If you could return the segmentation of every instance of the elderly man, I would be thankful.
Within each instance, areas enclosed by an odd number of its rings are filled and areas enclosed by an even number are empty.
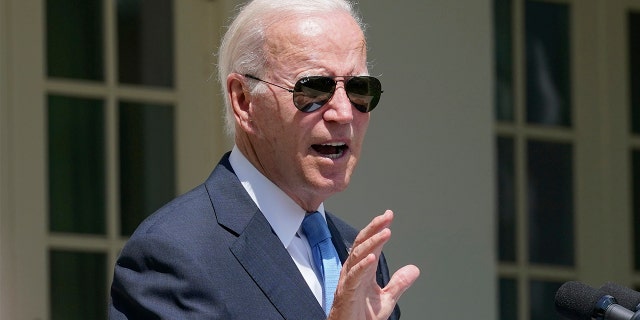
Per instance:
[[[220,79],[226,96],[228,129],[235,136],[235,148],[225,155],[205,183],[169,203],[141,224],[123,250],[115,268],[109,319],[365,319],[398,319],[400,314],[395,302],[418,277],[420,271],[413,265],[402,267],[390,278],[381,247],[390,239],[391,210],[376,217],[360,233],[324,209],[323,200],[346,188],[359,158],[371,111],[377,106],[382,91],[379,79],[369,76],[366,57],[366,43],[360,22],[351,4],[342,0],[254,0],[243,8],[226,33],[219,54]]]

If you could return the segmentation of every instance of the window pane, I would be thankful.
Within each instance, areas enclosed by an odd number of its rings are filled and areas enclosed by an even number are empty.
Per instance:
[[[554,299],[555,301],[555,295],[562,283],[537,281],[532,281],[530,284],[530,309],[530,320],[551,320],[556,319],[560,320],[564,319],[555,310]]]
[[[529,141],[527,145],[528,176],[527,191],[529,246],[530,262],[534,263],[570,266],[574,264],[574,222],[572,151],[572,146],[568,144],[534,141]]]
[[[640,271],[640,150],[633,150],[631,155],[632,161],[632,190],[631,188],[633,205],[634,222],[635,230],[634,234],[635,240],[635,269]]]
[[[570,42],[569,35],[569,7],[565,4],[557,4],[527,1],[526,8],[526,97],[527,123],[560,126],[571,126]]]
[[[119,107],[120,121],[120,167],[121,231],[122,235],[130,235],[137,226],[143,219],[175,196],[175,161],[174,132],[174,118],[173,107],[169,105],[157,105],[121,102]]]
[[[514,115],[513,78],[512,37],[512,4],[511,0],[494,0],[494,23],[495,49],[496,75],[497,83],[495,91],[496,107],[496,118],[500,121],[514,121]]]
[[[499,310],[500,314],[499,319],[502,320],[512,320],[517,319],[518,311],[518,297],[517,282],[512,279],[501,278],[499,281]]]
[[[497,143],[497,164],[498,184],[498,220],[499,225],[498,230],[498,248],[500,261],[516,262],[516,209],[515,166],[514,143],[513,138],[499,137]]]
[[[102,0],[46,0],[46,29],[47,75],[51,77],[96,80],[103,80],[103,41],[102,18]]]
[[[634,134],[640,134],[640,40],[640,12],[629,12],[629,41],[630,73],[631,110],[631,122],[632,130]]]
[[[118,0],[117,4],[118,18],[117,24],[118,30],[118,65],[119,79],[120,83],[154,86],[173,87],[173,25],[172,0]]]
[[[104,121],[103,104],[102,100],[77,98],[49,95],[48,101],[49,210],[49,227],[51,232],[62,232],[104,234],[105,230],[105,188]]]
[[[65,320],[106,319],[107,315],[106,307],[107,303],[106,290],[106,258],[104,254],[92,253],[69,252],[54,250],[50,252],[50,266],[49,270],[50,282],[50,303],[52,320]]]

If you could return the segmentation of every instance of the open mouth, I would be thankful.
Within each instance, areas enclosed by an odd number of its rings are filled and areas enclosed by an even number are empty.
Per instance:
[[[319,154],[323,156],[331,159],[335,159],[339,158],[348,150],[348,146],[344,143],[330,143],[326,144],[315,144],[310,147],[314,150]]]

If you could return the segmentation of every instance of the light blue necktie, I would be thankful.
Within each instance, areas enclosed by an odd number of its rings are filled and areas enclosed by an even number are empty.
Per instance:
[[[331,235],[326,222],[319,212],[307,214],[302,223],[302,229],[311,247],[316,268],[321,272],[323,289],[324,303],[324,309],[327,316],[331,308],[340,273],[341,263],[336,250],[331,241]]]

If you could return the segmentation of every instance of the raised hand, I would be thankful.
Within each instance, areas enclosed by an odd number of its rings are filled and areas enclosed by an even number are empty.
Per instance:
[[[333,304],[328,319],[333,320],[385,320],[389,317],[401,295],[413,284],[420,274],[419,269],[413,265],[407,265],[395,272],[386,286],[382,288],[376,283],[376,272],[378,259],[384,245],[391,238],[391,232],[389,228],[393,219],[393,213],[390,209],[383,214],[374,218],[357,236],[348,258],[343,265]]]

